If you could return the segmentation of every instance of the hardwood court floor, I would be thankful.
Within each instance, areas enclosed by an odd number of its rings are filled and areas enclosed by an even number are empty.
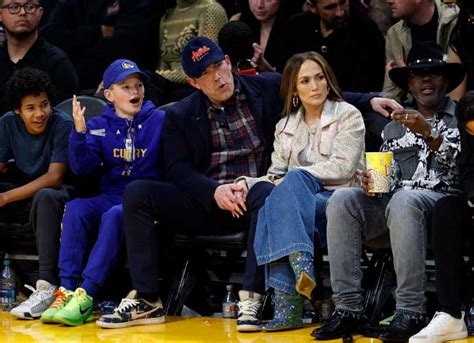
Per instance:
[[[166,324],[133,327],[121,329],[103,329],[96,327],[94,323],[87,324],[79,327],[72,327],[42,324],[39,320],[31,321],[17,319],[6,312],[0,312],[0,343],[25,342],[61,342],[84,343],[92,342],[113,343],[138,343],[165,342],[169,343],[204,342],[267,343],[292,343],[315,342],[309,335],[316,325],[310,325],[298,330],[273,333],[240,333],[235,330],[235,320],[226,319],[199,317],[188,318],[180,317],[167,317]],[[354,343],[380,343],[380,340],[354,336]],[[461,343],[474,343],[474,336],[467,339],[455,341]],[[333,343],[340,343],[341,339],[324,342]]]

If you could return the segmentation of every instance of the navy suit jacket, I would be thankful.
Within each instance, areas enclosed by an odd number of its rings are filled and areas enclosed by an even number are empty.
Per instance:
[[[193,199],[206,211],[211,211],[215,189],[219,186],[218,182],[205,174],[209,167],[210,163],[212,147],[210,125],[207,112],[209,104],[207,98],[202,91],[197,91],[166,109],[165,124],[163,139],[163,148],[166,180],[174,184]],[[260,134],[264,141],[266,162],[265,171],[269,166],[271,153],[273,149],[273,142],[275,125],[281,117],[282,107],[282,102],[279,96],[279,91],[281,80],[281,75],[277,73],[264,73],[257,75],[235,76],[240,82]]]

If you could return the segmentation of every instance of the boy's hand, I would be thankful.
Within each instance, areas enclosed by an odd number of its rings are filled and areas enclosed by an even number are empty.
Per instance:
[[[86,131],[86,127],[84,115],[86,108],[87,107],[81,107],[80,101],[78,101],[76,95],[73,95],[72,108],[73,112],[73,116],[75,127],[76,132],[81,133],[87,132]]]

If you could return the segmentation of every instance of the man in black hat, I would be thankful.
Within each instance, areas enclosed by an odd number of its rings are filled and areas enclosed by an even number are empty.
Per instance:
[[[327,203],[327,234],[332,286],[336,305],[336,309],[327,325],[312,332],[320,340],[337,338],[355,331],[365,320],[361,283],[362,273],[360,266],[362,243],[372,245],[376,242],[385,241],[392,248],[394,264],[397,280],[395,317],[379,337],[385,340],[404,341],[417,332],[426,324],[426,311],[424,302],[426,238],[427,228],[434,204],[441,198],[458,191],[458,169],[455,161],[460,149],[457,121],[454,115],[456,104],[445,95],[462,81],[465,73],[462,64],[445,63],[442,49],[434,43],[420,43],[415,45],[409,53],[406,67],[395,68],[390,71],[390,76],[397,85],[411,92],[416,102],[413,109],[394,110],[391,121],[383,130],[384,142],[380,151],[393,153],[391,192],[377,196],[372,192],[373,180],[367,171],[359,173],[363,190],[358,188],[336,190]]]

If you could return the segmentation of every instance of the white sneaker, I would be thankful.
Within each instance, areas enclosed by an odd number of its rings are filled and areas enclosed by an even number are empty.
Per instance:
[[[457,319],[446,313],[442,312],[436,312],[429,324],[418,333],[409,339],[409,343],[422,343],[420,342],[439,343],[450,340],[465,339],[468,335],[466,325],[464,319],[464,313],[463,311],[461,319]]]
[[[259,317],[259,313],[261,305],[260,298],[261,300],[261,295],[257,293],[241,290],[239,293],[239,298],[242,300],[238,302],[238,309],[237,330],[241,332],[249,332],[260,331],[260,327],[261,323]]]
[[[54,292],[56,288],[55,286],[44,280],[38,280],[36,284],[36,289],[28,284],[24,286],[29,289],[33,292],[28,299],[24,301],[19,305],[11,310],[11,314],[17,317],[27,319],[34,319],[39,318],[44,311],[48,308],[55,298]]]

